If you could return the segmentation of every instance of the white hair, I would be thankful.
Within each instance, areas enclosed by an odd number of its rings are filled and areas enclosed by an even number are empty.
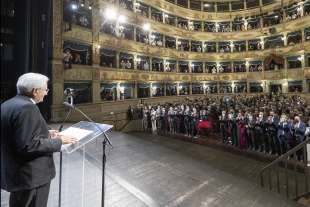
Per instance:
[[[16,85],[17,89],[17,93],[21,95],[24,95],[31,92],[33,89],[42,88],[46,85],[49,79],[49,78],[44,75],[37,73],[25,73],[19,77]]]

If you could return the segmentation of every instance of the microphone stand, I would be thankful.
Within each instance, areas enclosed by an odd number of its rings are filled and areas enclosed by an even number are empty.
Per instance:
[[[88,116],[81,110],[72,104],[66,103],[68,102],[64,102],[65,106],[69,107],[72,109],[77,111],[81,114],[90,122],[94,124],[103,134],[105,138],[104,139],[102,143],[103,154],[102,157],[102,189],[101,202],[101,206],[104,207],[105,189],[105,173],[106,157],[105,150],[107,142],[113,149],[113,145],[112,145],[110,140],[103,129]]]
[[[61,207],[61,200],[62,184],[62,160],[63,156],[62,151],[60,151],[59,168],[59,191],[58,206]],[[65,118],[60,126],[58,131],[61,132],[63,128],[64,124],[68,119],[72,113],[72,108],[69,108],[69,111],[67,113]]]

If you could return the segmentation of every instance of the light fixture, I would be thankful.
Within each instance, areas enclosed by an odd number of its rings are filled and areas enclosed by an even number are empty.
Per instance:
[[[84,5],[85,4],[81,3],[81,7],[84,7]]]
[[[215,23],[215,27],[219,27],[219,24],[217,23]]]
[[[124,92],[125,87],[121,86],[120,85],[119,89],[121,93],[125,93]]]
[[[300,55],[297,59],[300,61],[302,61],[303,57],[301,56]]]
[[[274,18],[278,18],[280,16],[276,15],[275,14]]]
[[[108,8],[104,11],[104,15],[106,19],[111,20],[116,19],[117,15],[117,13],[115,9],[113,8]]]
[[[207,8],[210,7],[210,4],[205,3],[204,6],[205,7]]]
[[[121,15],[118,17],[118,21],[121,23],[125,23],[127,18],[125,17],[127,16]]]
[[[93,8],[90,6],[87,8],[90,10]]]
[[[164,17],[167,18],[170,16],[168,14],[164,14]]]
[[[71,6],[72,10],[76,10],[78,7],[74,2]]]
[[[143,26],[143,30],[148,31],[150,30],[150,24],[149,23],[145,23]]]

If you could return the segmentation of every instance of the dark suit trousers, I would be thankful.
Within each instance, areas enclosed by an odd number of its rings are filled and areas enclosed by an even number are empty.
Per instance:
[[[33,189],[28,190],[24,190],[13,192],[11,192],[10,197],[9,206],[12,207],[46,207],[47,205],[48,198],[50,186],[50,182],[46,184]]]

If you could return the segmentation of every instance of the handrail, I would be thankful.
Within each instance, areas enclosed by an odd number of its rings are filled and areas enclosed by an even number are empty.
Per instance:
[[[260,174],[262,173],[268,168],[282,161],[289,156],[296,152],[302,148],[307,144],[310,143],[310,137],[307,138],[301,143],[296,146],[292,149],[285,153],[269,164],[263,168],[260,172]]]
[[[262,171],[259,172],[260,182],[261,186],[264,187],[264,174],[266,170],[268,172],[267,177],[269,184],[269,190],[272,190],[273,188],[272,176],[272,172],[276,173],[276,182],[277,192],[281,194],[280,185],[281,181],[280,180],[280,172],[278,167],[279,167],[280,162],[284,162],[285,174],[285,179],[284,183],[286,187],[286,197],[288,198],[290,197],[289,192],[289,178],[287,168],[288,170],[288,158],[293,157],[294,161],[293,165],[294,177],[292,180],[294,183],[295,199],[301,196],[306,193],[309,193],[309,181],[308,183],[309,177],[309,169],[310,169],[308,157],[307,153],[307,144],[310,144],[310,137],[307,137],[304,141],[296,146],[292,149],[285,153],[275,160],[260,170]],[[305,192],[301,192],[304,194],[299,194],[299,183],[297,175],[298,171],[297,165],[299,165],[298,158],[298,151],[299,153],[303,152],[303,165],[300,167],[303,167],[302,176],[304,177],[305,183]]]

